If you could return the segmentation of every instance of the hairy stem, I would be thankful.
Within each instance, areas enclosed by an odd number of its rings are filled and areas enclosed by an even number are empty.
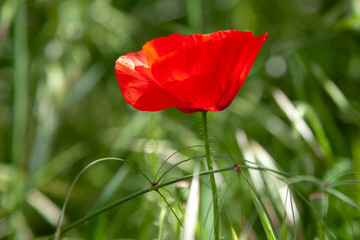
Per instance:
[[[215,177],[213,172],[209,173],[210,180],[212,193],[213,201],[213,207],[214,227],[214,238],[215,240],[219,240],[219,226],[218,207],[217,188],[215,180]],[[209,141],[208,137],[207,118],[207,111],[202,111],[203,130],[204,138],[205,150],[207,166],[209,171],[213,170],[212,160],[211,158]]]

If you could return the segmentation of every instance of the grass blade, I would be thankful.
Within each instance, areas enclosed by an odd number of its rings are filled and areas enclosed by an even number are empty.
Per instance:
[[[286,240],[287,238],[287,234],[288,228],[287,230],[286,212],[285,213],[283,218],[282,229],[281,236],[281,240]]]
[[[196,228],[198,220],[199,205],[200,193],[200,186],[198,174],[198,167],[195,167],[194,174],[194,178],[193,178],[191,183],[190,190],[186,205],[185,219],[184,230],[184,234],[182,239],[186,240],[190,240],[195,239],[196,233]]]
[[[104,159],[99,159],[90,163],[84,168],[79,173],[76,177],[71,185],[67,195],[64,202],[60,216],[58,224],[54,238],[54,240],[56,240],[60,239],[61,229],[63,219],[68,201],[73,188],[79,178],[87,169],[96,164],[103,161],[113,160],[115,161],[119,161],[123,162],[124,160],[116,158],[102,158]]]
[[[333,195],[342,201],[355,208],[358,210],[360,210],[360,205],[350,198],[342,193],[333,188],[329,188],[325,190],[327,191],[326,192],[331,194]]]
[[[231,225],[230,228],[231,232],[232,240],[239,240],[239,239],[233,227]]]
[[[263,203],[260,198],[256,192],[256,191],[250,182],[247,178],[243,172],[243,174],[244,178],[248,184],[249,188],[251,191],[251,195],[253,199],[253,202],[256,208],[262,224],[266,235],[268,239],[273,240],[277,240],[279,239],[276,233],[275,229],[273,225],[270,217]]]

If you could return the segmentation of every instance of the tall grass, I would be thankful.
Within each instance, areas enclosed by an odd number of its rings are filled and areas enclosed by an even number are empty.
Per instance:
[[[183,224],[186,213],[191,180],[197,163],[201,172],[205,171],[200,114],[184,114],[174,109],[153,113],[135,111],[125,103],[115,78],[114,61],[119,55],[139,50],[146,41],[173,33],[189,34],[210,32],[223,29],[249,30],[259,35],[269,31],[269,36],[237,98],[226,111],[208,114],[210,146],[215,169],[232,169],[215,174],[218,190],[219,207],[217,216],[210,215],[211,197],[210,183],[207,176],[199,177],[199,205],[195,239],[211,239],[215,217],[220,220],[220,235],[225,239],[356,239],[360,237],[360,174],[360,113],[359,94],[360,64],[359,25],[360,7],[357,0],[335,1],[316,0],[312,1],[200,1],[163,0],[113,1],[50,1],[2,0],[0,7],[0,239],[34,239],[54,234],[64,200],[74,179],[85,166],[97,159],[111,157],[124,159],[126,164],[108,162],[95,165],[84,172],[74,186],[64,216],[64,228],[104,208],[110,209],[61,235],[81,239],[181,239],[184,229],[179,222]],[[161,177],[158,191],[149,191],[115,207],[111,204],[152,186],[144,175],[153,183]]]

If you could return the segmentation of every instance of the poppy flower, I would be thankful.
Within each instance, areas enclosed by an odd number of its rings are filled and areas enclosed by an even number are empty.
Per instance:
[[[141,51],[120,56],[116,61],[115,70],[116,76],[125,100],[136,109],[144,111],[157,111],[176,106],[181,111],[187,113],[199,111],[221,111],[229,106],[242,86],[259,51],[266,39],[268,34],[256,37],[250,32],[227,30],[203,35],[199,34],[187,35],[174,34],[167,37],[162,37],[149,41],[143,46]]]

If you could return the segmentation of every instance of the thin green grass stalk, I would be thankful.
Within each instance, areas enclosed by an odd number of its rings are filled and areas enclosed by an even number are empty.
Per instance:
[[[237,175],[235,170],[237,170],[234,167],[233,173],[230,175],[226,176],[226,177],[218,189],[217,196],[217,198],[222,188],[228,181],[230,178],[230,182],[226,188],[222,198],[220,201],[219,208],[220,209],[222,205],[225,198],[226,194],[230,187],[233,181],[235,176]],[[210,206],[206,212],[204,219],[202,223],[201,228],[205,228],[206,221],[210,212],[211,206],[213,202],[211,200],[210,205]],[[219,218],[220,211],[217,211],[217,215],[213,217],[215,218]],[[215,221],[212,225],[213,228],[214,226]],[[210,234],[210,238],[212,235],[213,234]]]
[[[347,170],[345,171],[341,171],[334,174],[325,175],[323,178],[323,181],[327,183],[331,186],[333,186],[333,182],[334,183],[339,179],[343,178],[347,176],[349,176],[349,177],[355,174],[355,172],[351,170]]]
[[[209,173],[210,180],[212,193],[213,201],[213,205],[214,225],[214,238],[215,240],[219,240],[219,218],[216,217],[218,212],[218,203],[217,192],[217,188],[215,180],[215,177],[213,173]],[[207,124],[208,126],[207,119],[207,111],[202,111],[203,132],[204,136],[205,151],[206,155],[206,159],[208,170],[212,171],[213,169],[212,161],[210,152],[210,148],[208,136],[208,131]]]
[[[293,177],[289,179],[284,181],[284,182],[290,186],[294,186],[291,189],[309,206],[313,213],[317,217],[317,221],[320,225],[318,227],[323,229],[324,234],[326,234],[327,239],[336,239],[335,234],[331,231],[330,227],[326,224],[323,218],[310,202],[309,202],[307,198],[302,195],[295,187],[294,184],[302,182],[307,182],[314,185],[319,187],[321,189],[326,193],[332,195],[337,198],[341,201],[349,206],[356,208],[358,210],[360,210],[360,205],[352,199],[340,192],[333,188],[333,184],[326,186],[323,181],[311,176],[304,176],[300,175],[300,176]],[[296,231],[296,227],[295,225],[294,230]],[[295,231],[295,236],[297,235]],[[292,193],[290,196],[292,197]]]
[[[260,219],[264,229],[267,239],[275,240],[279,240],[279,239],[272,221],[264,205],[264,204],[258,195],[254,187],[250,181],[242,171],[242,177],[246,180],[246,181],[250,189],[254,204],[257,210]]]
[[[325,229],[330,235],[328,239],[337,239],[335,235],[327,225],[325,222],[316,210],[311,204],[307,198],[302,195],[302,193],[293,186],[291,189],[296,193],[298,197],[300,197],[311,210],[314,215],[316,216],[318,221],[322,224]]]
[[[232,184],[234,180],[236,175],[237,175],[236,169],[234,169],[233,174],[227,176],[224,182],[222,183],[224,184],[228,182],[228,179],[230,182],[228,184],[225,190],[222,198],[220,199],[219,208],[217,212],[217,214],[214,218],[219,220],[220,218],[220,210],[223,204],[228,191],[229,191],[230,187]],[[222,187],[221,185],[220,190]],[[230,180],[229,179],[230,177]]]
[[[286,212],[285,210],[283,217],[282,227],[281,236],[281,240],[287,240],[287,230],[288,232],[286,219],[287,217]]]
[[[159,228],[158,232],[161,232],[161,236],[165,233],[165,223],[167,220],[169,216],[172,212],[169,208],[162,208],[161,213],[164,209],[164,215],[162,218],[161,223],[159,223]],[[175,232],[177,237],[176,239],[181,239],[181,234],[183,227],[181,224],[176,224],[173,228]],[[177,207],[178,207],[181,214],[184,215],[184,213],[182,210],[180,205],[182,205],[178,202],[180,198],[181,197],[176,197],[178,198],[173,201],[178,203]],[[169,193],[172,198],[170,192],[165,189],[162,189],[165,191]],[[163,239],[163,237],[159,237],[157,238],[159,239]],[[171,205],[174,206],[175,204]],[[176,217],[177,219],[177,216]]]
[[[291,190],[289,186],[287,186],[287,191],[285,201],[285,203],[287,203],[289,197],[290,206],[291,210],[291,214],[293,223],[294,235],[293,239],[296,240],[296,221],[294,209],[293,205],[293,201],[292,194]],[[286,208],[286,204],[284,206],[284,210],[283,223],[282,228],[281,239],[287,239],[287,233],[288,229],[286,218],[287,220]],[[286,228],[286,232],[285,230],[284,228]],[[285,234],[286,236],[283,235]]]
[[[265,171],[270,174],[274,176],[276,176],[273,174],[279,175],[285,177],[290,177],[297,176],[283,171],[275,170],[269,168],[263,167],[256,163],[249,161],[237,156],[222,154],[212,154],[212,156],[226,157],[231,159],[231,160],[235,159],[239,159],[241,161],[248,163],[247,165],[243,165],[237,164],[237,166],[241,169],[245,168],[246,169],[253,169],[263,171]],[[255,165],[253,166],[249,166],[249,164]]]
[[[331,184],[332,187],[340,186],[345,185],[349,185],[360,184],[360,180],[342,180],[344,181],[339,181]]]
[[[287,184],[292,185],[296,183],[303,182],[308,182],[314,184],[312,185],[316,185],[327,193],[332,195],[336,197],[342,201],[355,208],[360,211],[360,205],[355,201],[344,194],[333,188],[332,185],[326,186],[324,182],[314,177],[310,176],[298,176],[288,179],[286,182]]]
[[[177,220],[178,222],[181,226],[182,228],[183,226],[183,225],[180,220],[178,216],[177,216],[170,203],[167,201],[166,197],[162,194],[161,194],[159,190],[156,190],[161,197],[162,197],[169,208]]]
[[[87,216],[60,230],[58,234],[62,234],[80,225],[81,224],[86,222],[101,214],[122,204],[126,202],[144,194],[173,184],[179,182],[191,179],[194,177],[194,174],[190,175],[189,175],[175,179],[170,180],[160,184],[146,188],[128,196],[112,203]],[[235,167],[231,166],[230,167],[201,172],[196,176],[202,176],[217,173],[228,171],[232,171]],[[54,235],[45,238],[49,240],[54,238]],[[116,158],[111,158],[114,159]]]
[[[349,197],[337,190],[331,187],[324,189],[326,193],[330,194],[334,196],[340,200],[348,205],[353,207],[360,211],[360,205],[355,201]]]
[[[166,159],[161,165],[158,169],[158,170],[154,178],[154,182],[156,182],[157,177],[160,173],[161,169],[164,167],[165,163],[167,163],[168,162],[170,158],[179,153],[187,149],[189,149],[197,147],[204,147],[201,145],[196,145],[192,146],[186,147],[176,151],[173,153],[168,157]],[[164,175],[171,169],[171,168],[169,169],[160,177],[158,181],[160,181],[160,180],[163,176]],[[183,163],[181,162],[177,164],[176,165],[176,166],[181,163]],[[190,160],[192,159],[187,159]]]
[[[160,182],[160,181],[166,174],[179,165],[188,161],[201,158],[205,157],[205,155],[201,155],[201,156],[192,157],[181,161],[168,168],[159,178],[160,179],[156,180],[157,175],[156,177],[155,175],[155,179],[153,183],[157,183]]]
[[[81,170],[72,183],[65,199],[62,209],[59,219],[57,228],[54,236],[54,240],[56,240],[60,239],[61,229],[63,219],[68,201],[73,188],[79,178],[87,169],[96,164],[100,162],[105,161],[111,160],[124,162],[124,160],[116,158],[102,158],[104,159],[99,159],[90,163],[86,167]]]

